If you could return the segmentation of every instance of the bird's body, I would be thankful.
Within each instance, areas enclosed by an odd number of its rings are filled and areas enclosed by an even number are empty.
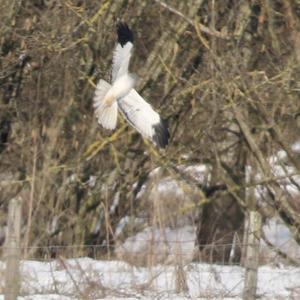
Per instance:
[[[133,46],[133,35],[126,23],[118,23],[117,27],[118,41],[113,57],[112,78],[112,85],[101,79],[96,86],[94,98],[94,103],[95,113],[99,123],[105,128],[112,130],[116,128],[117,122],[118,109],[128,122],[132,126],[146,138],[150,140],[159,147],[163,148],[168,144],[169,134],[166,124],[147,102],[138,94],[134,88],[136,80],[136,76],[132,74],[128,73],[128,69]]]
[[[121,99],[127,95],[134,86],[136,80],[134,76],[128,73],[127,73],[116,79],[106,94],[103,100],[103,101],[106,105],[111,106],[113,102],[117,101],[117,99]]]

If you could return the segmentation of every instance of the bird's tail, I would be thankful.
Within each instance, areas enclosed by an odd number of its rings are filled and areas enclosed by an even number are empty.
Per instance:
[[[112,130],[116,127],[117,123],[117,119],[118,109],[117,103],[115,100],[111,105],[107,105],[103,100],[105,96],[111,87],[111,85],[105,81],[101,79],[100,80],[99,82],[98,82],[93,100],[93,106],[95,110],[95,114],[98,120],[98,123],[102,125],[104,128]]]

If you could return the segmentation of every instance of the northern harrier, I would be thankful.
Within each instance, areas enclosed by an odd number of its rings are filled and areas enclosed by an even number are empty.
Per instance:
[[[136,80],[136,76],[128,72],[128,68],[133,48],[133,34],[126,23],[117,23],[118,42],[113,56],[112,77],[112,85],[102,79],[98,82],[93,100],[94,103],[95,113],[99,123],[105,128],[111,130],[116,129],[118,110],[123,114],[125,118],[141,135],[150,140],[157,146],[164,149],[168,143],[169,134],[166,122],[160,118],[159,114],[153,110],[150,104],[145,101],[134,88]]]

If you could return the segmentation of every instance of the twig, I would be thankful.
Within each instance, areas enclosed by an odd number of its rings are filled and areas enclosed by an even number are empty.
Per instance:
[[[62,266],[66,271],[66,272],[69,276],[74,286],[78,293],[82,298],[83,299],[85,299],[86,298],[82,291],[81,290],[78,283],[77,283],[75,279],[64,260],[60,255],[58,258],[58,260]]]
[[[34,129],[33,133],[33,137],[34,149],[33,158],[32,177],[30,193],[29,204],[29,208],[27,226],[25,236],[25,252],[24,257],[26,258],[28,253],[27,252],[27,248],[29,244],[30,235],[32,220],[32,215],[34,198],[35,188],[36,177],[36,173],[38,150],[36,132]]]
[[[203,32],[210,35],[223,39],[229,39],[229,36],[220,32],[216,30],[211,29],[204,25],[200,23],[196,23],[192,20],[179,11],[165,3],[165,2],[158,0],[153,0],[157,3],[171,12],[182,18],[191,25],[195,27],[196,26]]]
[[[263,231],[262,233],[262,238],[265,243],[275,251],[278,255],[294,265],[300,266],[300,261],[297,259],[295,259],[290,256],[286,253],[281,250],[268,240]]]

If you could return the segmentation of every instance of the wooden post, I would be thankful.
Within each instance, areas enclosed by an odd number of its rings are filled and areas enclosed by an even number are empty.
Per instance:
[[[243,296],[243,300],[252,300],[256,299],[257,280],[257,276],[259,261],[259,249],[260,245],[261,231],[262,221],[260,213],[257,211],[250,211],[249,213],[247,239],[246,252],[244,264],[246,269],[245,272],[245,276]]]
[[[19,271],[20,249],[20,239],[21,217],[21,204],[22,200],[19,198],[15,198],[10,201],[9,206],[6,237],[5,246],[5,252],[4,257],[6,262],[5,283],[5,300],[16,300],[18,296],[19,290]]]
[[[176,255],[175,260],[176,264],[175,271],[175,290],[177,294],[182,293],[188,292],[189,289],[188,288],[186,276],[183,265],[183,255],[181,246],[178,242],[176,245],[175,253]]]

